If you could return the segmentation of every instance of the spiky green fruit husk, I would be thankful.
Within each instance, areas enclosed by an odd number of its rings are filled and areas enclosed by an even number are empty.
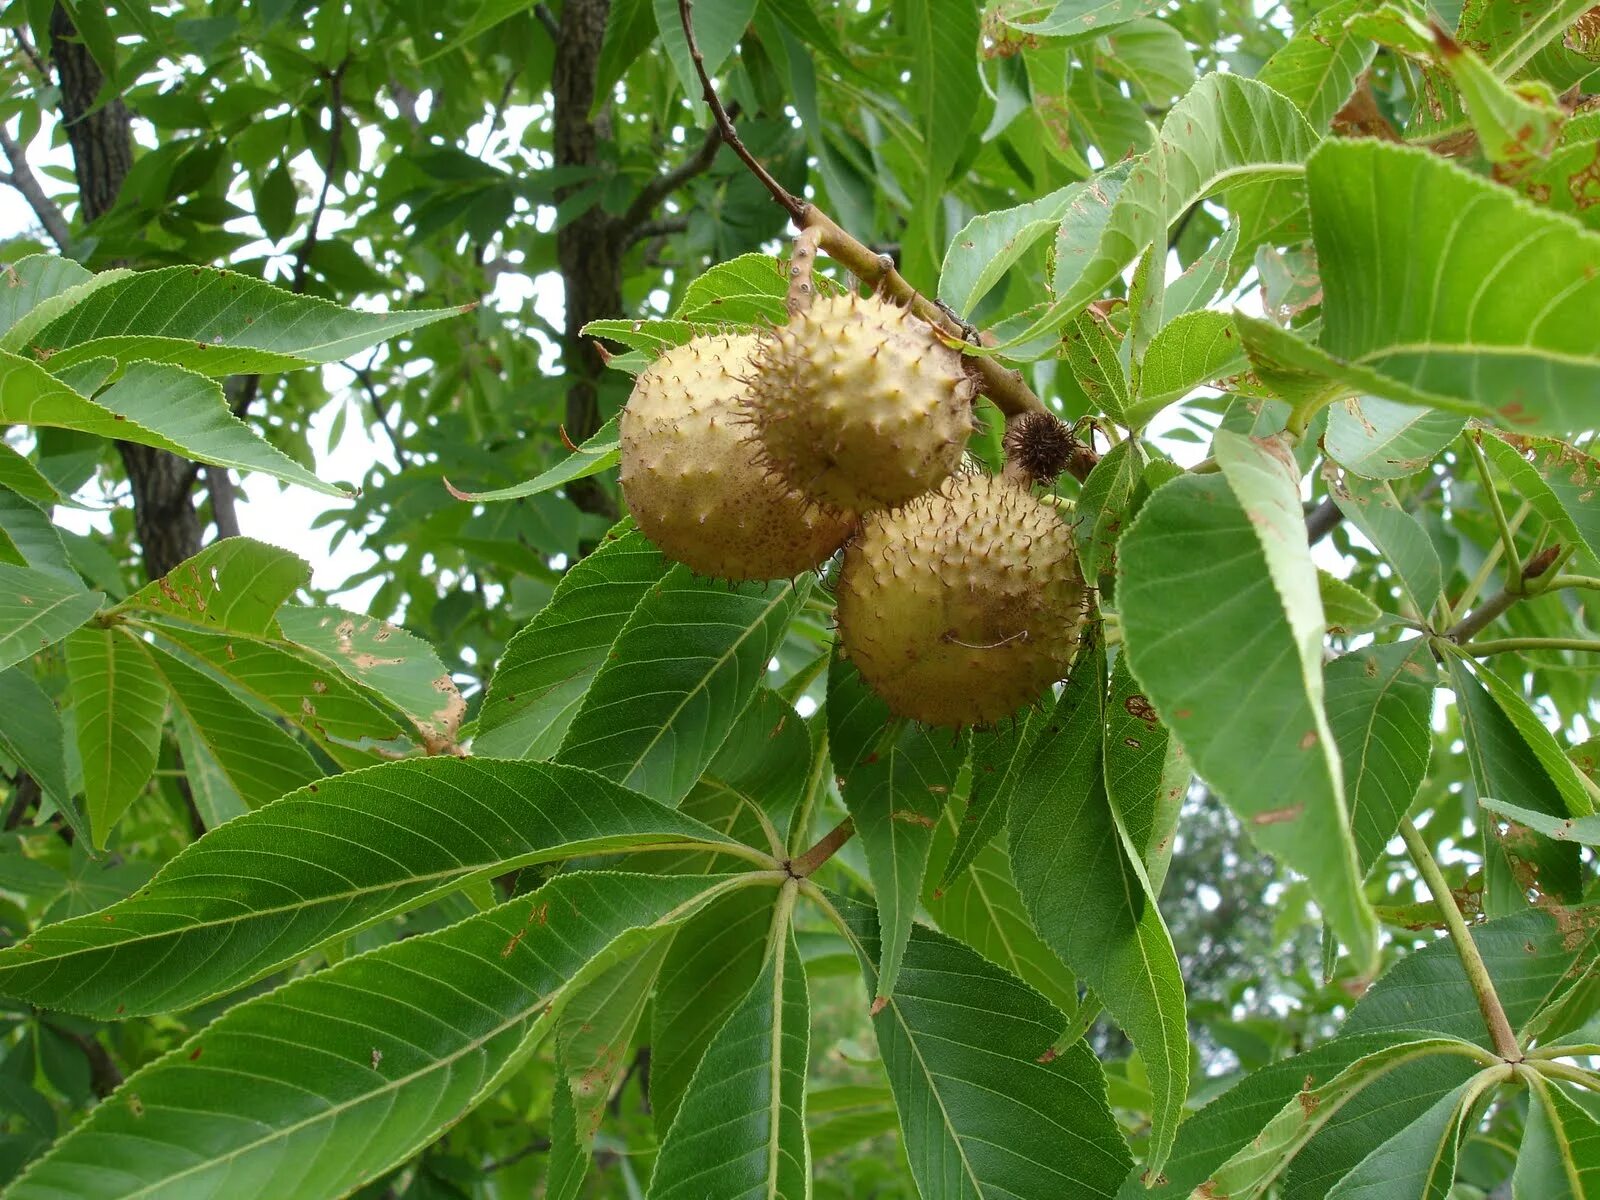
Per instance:
[[[850,294],[819,299],[763,339],[745,406],[772,470],[789,484],[837,510],[863,512],[904,503],[934,487],[958,468],[972,425],[971,403],[975,388],[963,369],[959,353],[940,342],[929,324],[898,306]]]
[[[869,514],[859,536],[848,546],[837,587],[839,635],[850,661],[893,712],[934,726],[963,727],[990,724],[1039,699],[1050,685],[1064,677],[1076,651],[1086,607],[1086,589],[1078,567],[1072,531],[1055,510],[1009,480],[974,474],[958,476],[900,509]]]
[[[815,567],[836,551],[854,526],[853,516],[823,511],[806,497],[776,481],[758,462],[759,450],[749,426],[738,416],[756,336],[703,336],[667,352],[640,375],[621,418],[621,481],[626,501],[639,527],[667,556],[706,576],[736,580],[784,578]]]

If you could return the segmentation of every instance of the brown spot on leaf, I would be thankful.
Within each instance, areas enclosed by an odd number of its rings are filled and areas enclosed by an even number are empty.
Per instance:
[[[1264,826],[1293,821],[1301,816],[1304,810],[1303,804],[1297,803],[1292,805],[1259,813],[1251,818],[1251,824],[1258,826]]]

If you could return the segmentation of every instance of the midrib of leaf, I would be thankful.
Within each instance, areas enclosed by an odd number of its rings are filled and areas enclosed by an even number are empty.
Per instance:
[[[357,1098],[325,1107],[316,1113],[234,1149],[219,1157],[212,1157],[124,1196],[124,1200],[138,1200],[168,1187],[179,1180],[258,1149],[387,1094],[453,1064],[521,1022],[531,1012],[547,1008],[503,1066],[473,1097],[469,1109],[497,1087],[509,1066],[538,1043],[558,1015],[579,974],[522,1009],[457,1050],[406,1075],[395,1078]],[[679,906],[645,929],[661,929],[727,892],[764,881],[759,876],[749,875],[718,883]],[[170,1054],[182,1054],[189,1048],[187,1043]],[[203,1029],[191,1042],[205,1036]]]
[[[767,1200],[777,1200],[778,1166],[781,1153],[782,1080],[783,1070],[781,1046],[784,1028],[784,1012],[783,999],[790,923],[797,894],[797,881],[792,879],[781,888],[768,935],[769,951],[774,957],[774,996],[772,1028],[769,1033],[768,1161],[766,1191]]]

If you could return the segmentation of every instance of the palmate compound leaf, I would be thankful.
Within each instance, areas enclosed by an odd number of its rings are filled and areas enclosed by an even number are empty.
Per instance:
[[[206,1195],[242,1200],[314,1200],[342,1196],[413,1153],[484,1098],[547,1032],[574,990],[621,958],[644,949],[711,898],[764,877],[723,878],[574,873],[558,877],[534,895],[519,898],[436,933],[405,939],[240,1004],[172,1052],[139,1072],[5,1192],[7,1200],[125,1200]]]
[[[789,923],[797,888],[791,883],[782,889],[766,935],[764,960],[756,979],[710,1041],[662,1143],[650,1182],[649,1200],[737,1200],[757,1196],[773,1200],[807,1200],[811,1189],[811,1162],[805,1123],[806,1072],[809,1047],[809,1004],[804,967]]]
[[[1143,866],[1142,847],[1135,847],[1107,792],[1104,760],[1106,673],[1104,650],[1096,643],[1082,650],[1009,808],[1009,850],[1017,889],[1042,939],[1100,999],[1134,1043],[1144,1061],[1153,1100],[1151,1139],[1145,1168],[1154,1176],[1171,1149],[1188,1087],[1189,1046],[1183,982],[1176,954]]]
[[[390,338],[469,310],[465,308],[382,313],[356,311],[228,271],[203,267],[177,266],[148,271],[123,273],[84,296],[54,320],[30,332],[25,344],[6,348],[48,362],[52,368],[94,359],[110,359],[124,367],[134,363],[171,364],[214,378],[236,373],[286,370],[339,361]]]
[[[586,771],[556,765],[435,757],[400,761],[327,779],[226,824],[179,853],[141,892],[96,914],[50,924],[0,953],[0,994],[106,1019],[186,1009],[293,962],[319,946],[469,883],[529,864],[597,853],[700,847],[766,860],[713,830]]]
[[[1314,237],[1325,294],[1321,340],[1317,347],[1255,319],[1240,317],[1240,328],[1259,370],[1287,364],[1313,401],[1361,392],[1405,403],[1474,413],[1512,430],[1565,434],[1592,426],[1592,398],[1600,388],[1600,323],[1592,318],[1600,303],[1600,235],[1518,198],[1514,193],[1425,151],[1365,139],[1325,142],[1306,162]]]
[[[668,563],[640,532],[628,531],[609,538],[566,572],[547,605],[509,641],[493,675],[479,717],[473,748],[479,753],[496,757],[545,758],[555,753],[614,640],[646,592],[670,568]]]
[[[1057,1200],[1115,1196],[1131,1165],[1128,1151],[1107,1104],[1104,1077],[1092,1052],[1082,1040],[1058,1054],[1051,1050],[1064,1019],[1040,994],[960,942],[919,926],[912,930],[896,990],[873,1019],[879,1048],[899,1113],[905,1148],[922,1200]],[[837,899],[843,928],[859,954],[869,990],[876,995],[877,923],[871,908]]]
[[[1120,543],[1118,592],[1130,665],[1164,723],[1188,750],[1196,769],[1239,814],[1257,842],[1308,877],[1320,907],[1363,971],[1376,964],[1377,924],[1366,900],[1345,801],[1343,772],[1324,711],[1322,665],[1324,618],[1304,532],[1297,468],[1253,440],[1219,430],[1215,445],[1222,474],[1177,477],[1154,492]]]
[[[585,693],[557,752],[557,760],[593,770],[665,803],[676,804],[691,789],[763,679],[792,615],[808,594],[813,578],[729,585],[698,577],[685,566],[677,565],[647,591],[629,617]],[[639,686],[645,672],[650,686]]]

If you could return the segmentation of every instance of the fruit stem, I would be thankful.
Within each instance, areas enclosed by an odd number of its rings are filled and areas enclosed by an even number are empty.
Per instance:
[[[898,271],[891,256],[877,254],[846,231],[820,209],[785,189],[743,144],[710,79],[692,28],[692,0],[678,0],[679,14],[704,97],[724,141],[786,211],[802,234],[814,232],[821,249],[864,283],[871,284],[878,294],[901,304],[957,342],[965,343],[972,331],[948,311],[921,295]],[[999,360],[985,355],[967,358],[968,369],[977,376],[980,391],[1008,416],[1050,411],[1017,370],[1002,365]],[[1076,454],[1067,469],[1076,478],[1083,481],[1098,460],[1091,450]]]
[[[809,877],[826,862],[846,843],[854,836],[855,830],[852,819],[846,817],[809,849],[784,865],[793,877],[803,879]]]

